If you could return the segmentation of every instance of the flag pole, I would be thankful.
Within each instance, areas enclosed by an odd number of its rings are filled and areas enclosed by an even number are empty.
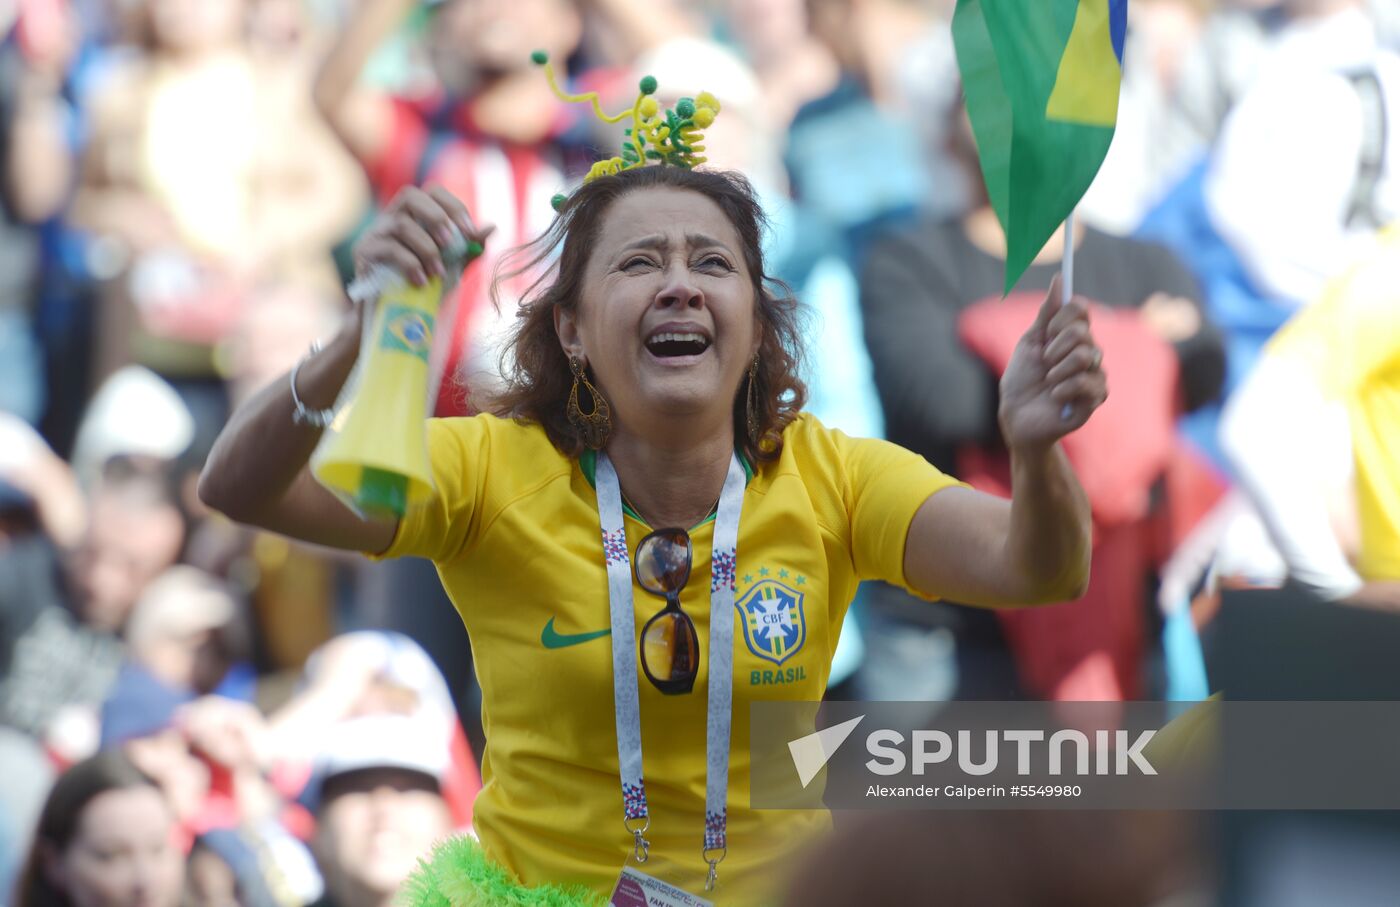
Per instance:
[[[1064,222],[1064,250],[1062,258],[1061,275],[1061,306],[1068,304],[1073,294],[1074,224],[1075,210],[1071,209]]]
[[[1061,306],[1067,305],[1072,297],[1073,293],[1074,226],[1075,209],[1071,209],[1064,222],[1064,229],[1063,250],[1061,269]],[[1061,416],[1061,421],[1069,421],[1073,415],[1073,407],[1069,402],[1062,405]]]

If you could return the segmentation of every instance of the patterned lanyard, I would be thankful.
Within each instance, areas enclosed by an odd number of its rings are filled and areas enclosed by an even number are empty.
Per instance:
[[[706,816],[702,854],[709,867],[705,889],[714,889],[718,864],[726,854],[728,763],[731,729],[734,600],[738,527],[746,475],[736,455],[731,459],[718,507],[713,535],[709,659],[707,734]],[[615,710],[625,826],[634,837],[634,855],[640,864],[647,860],[649,844],[643,836],[650,823],[643,775],[632,571],[623,522],[620,486],[615,470],[606,454],[599,453],[595,478],[605,559],[609,583]]]

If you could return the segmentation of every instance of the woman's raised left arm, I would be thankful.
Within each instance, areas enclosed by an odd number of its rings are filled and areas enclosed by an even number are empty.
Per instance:
[[[1083,425],[1108,395],[1100,355],[1090,332],[1087,309],[1078,298],[1060,307],[1058,281],[1054,282],[1034,324],[1021,339],[1000,384],[999,423],[1012,460],[1012,497],[1010,501],[964,488],[950,488],[930,496],[918,510],[910,526],[904,555],[905,577],[918,590],[962,603],[993,606],[1011,606],[1067,601],[1081,596],[1088,583],[1092,532],[1089,503],[1057,440]]]

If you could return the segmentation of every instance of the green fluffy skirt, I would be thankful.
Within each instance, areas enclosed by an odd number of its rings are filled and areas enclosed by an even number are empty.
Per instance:
[[[406,883],[399,897],[399,903],[405,907],[606,907],[608,898],[582,886],[565,887],[549,884],[528,888],[514,879],[509,872],[489,859],[476,841],[465,835],[450,839],[438,845],[428,860],[422,861]]]

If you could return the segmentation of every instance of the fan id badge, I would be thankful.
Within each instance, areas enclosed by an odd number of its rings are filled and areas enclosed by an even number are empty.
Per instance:
[[[609,901],[610,907],[713,907],[713,903],[675,886],[628,866],[623,868]]]

